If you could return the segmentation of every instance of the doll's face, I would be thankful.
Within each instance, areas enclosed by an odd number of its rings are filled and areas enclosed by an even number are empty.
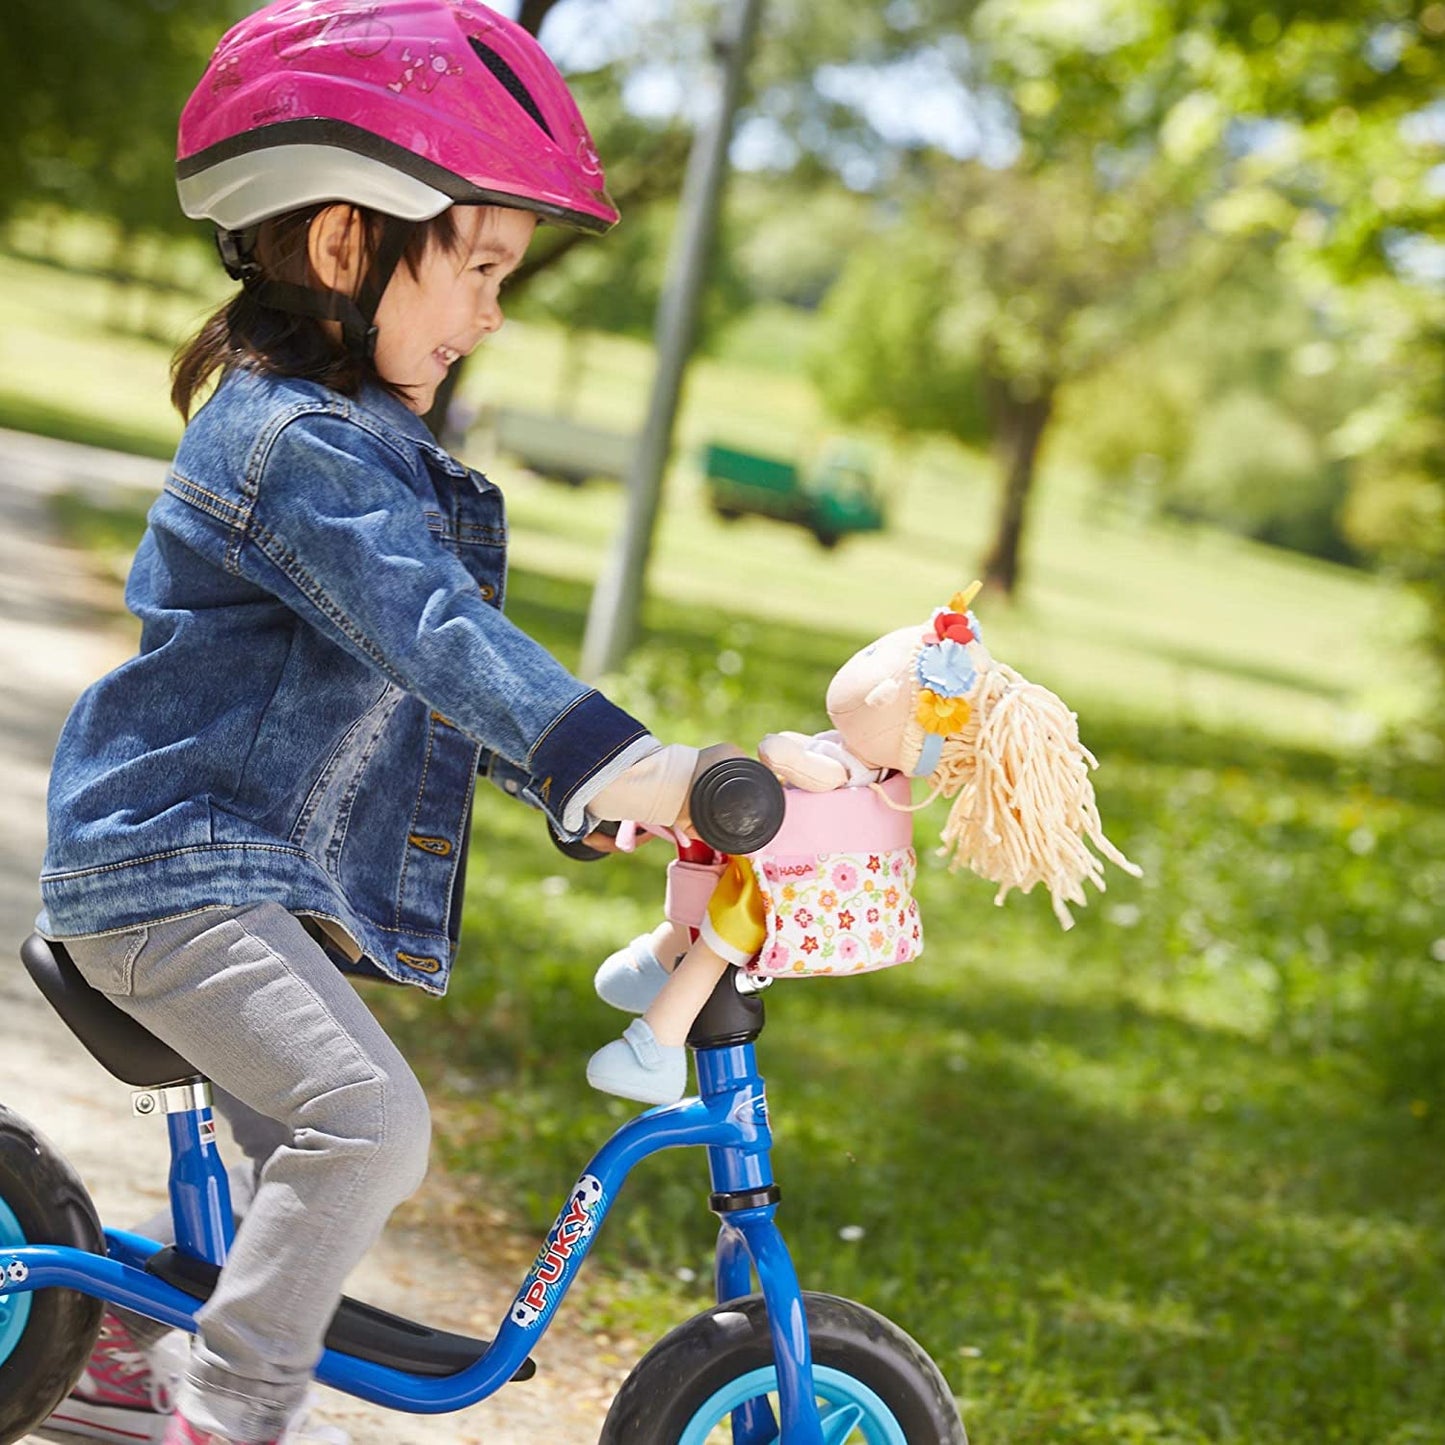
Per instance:
[[[905,756],[905,733],[914,709],[913,663],[925,630],[916,625],[894,631],[861,649],[834,675],[826,697],[827,713],[851,752],[871,766],[910,771],[917,758]]]

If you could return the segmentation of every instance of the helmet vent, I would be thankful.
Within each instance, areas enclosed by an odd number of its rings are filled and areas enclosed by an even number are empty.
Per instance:
[[[555,142],[555,136],[543,116],[536,102],[519,77],[503,57],[474,36],[469,36],[470,46],[481,61],[550,139]]]

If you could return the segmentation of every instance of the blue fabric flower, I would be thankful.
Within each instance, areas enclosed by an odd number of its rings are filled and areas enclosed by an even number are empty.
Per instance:
[[[966,646],[954,641],[946,640],[923,648],[918,661],[919,683],[941,697],[958,697],[966,695],[972,687],[977,675],[976,669],[968,654]]]

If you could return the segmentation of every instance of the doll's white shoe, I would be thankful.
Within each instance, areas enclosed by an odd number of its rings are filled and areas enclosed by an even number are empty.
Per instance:
[[[595,991],[603,1001],[620,1010],[640,1014],[645,1012],[655,1000],[669,976],[656,957],[649,934],[643,934],[608,956],[598,968],[594,976]]]
[[[620,1039],[606,1045],[592,1056],[587,1067],[587,1081],[598,1090],[644,1103],[665,1104],[679,1101],[685,1092],[687,1077],[686,1049],[682,1046],[662,1046],[646,1021],[640,1018],[630,1024]]]

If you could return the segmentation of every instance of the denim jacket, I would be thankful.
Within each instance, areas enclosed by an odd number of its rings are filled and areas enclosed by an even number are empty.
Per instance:
[[[188,426],[130,572],[125,601],[143,624],[139,654],[86,690],[65,722],[52,768],[40,928],[55,938],[113,931],[201,909],[268,900],[342,928],[360,948],[359,968],[443,993],[456,949],[462,869],[473,788],[480,768],[544,811],[564,838],[585,832],[587,799],[658,744],[639,722],[584,685],[502,615],[507,533],[498,489],[445,453],[405,405],[376,388],[354,401],[313,383],[232,371]]]

